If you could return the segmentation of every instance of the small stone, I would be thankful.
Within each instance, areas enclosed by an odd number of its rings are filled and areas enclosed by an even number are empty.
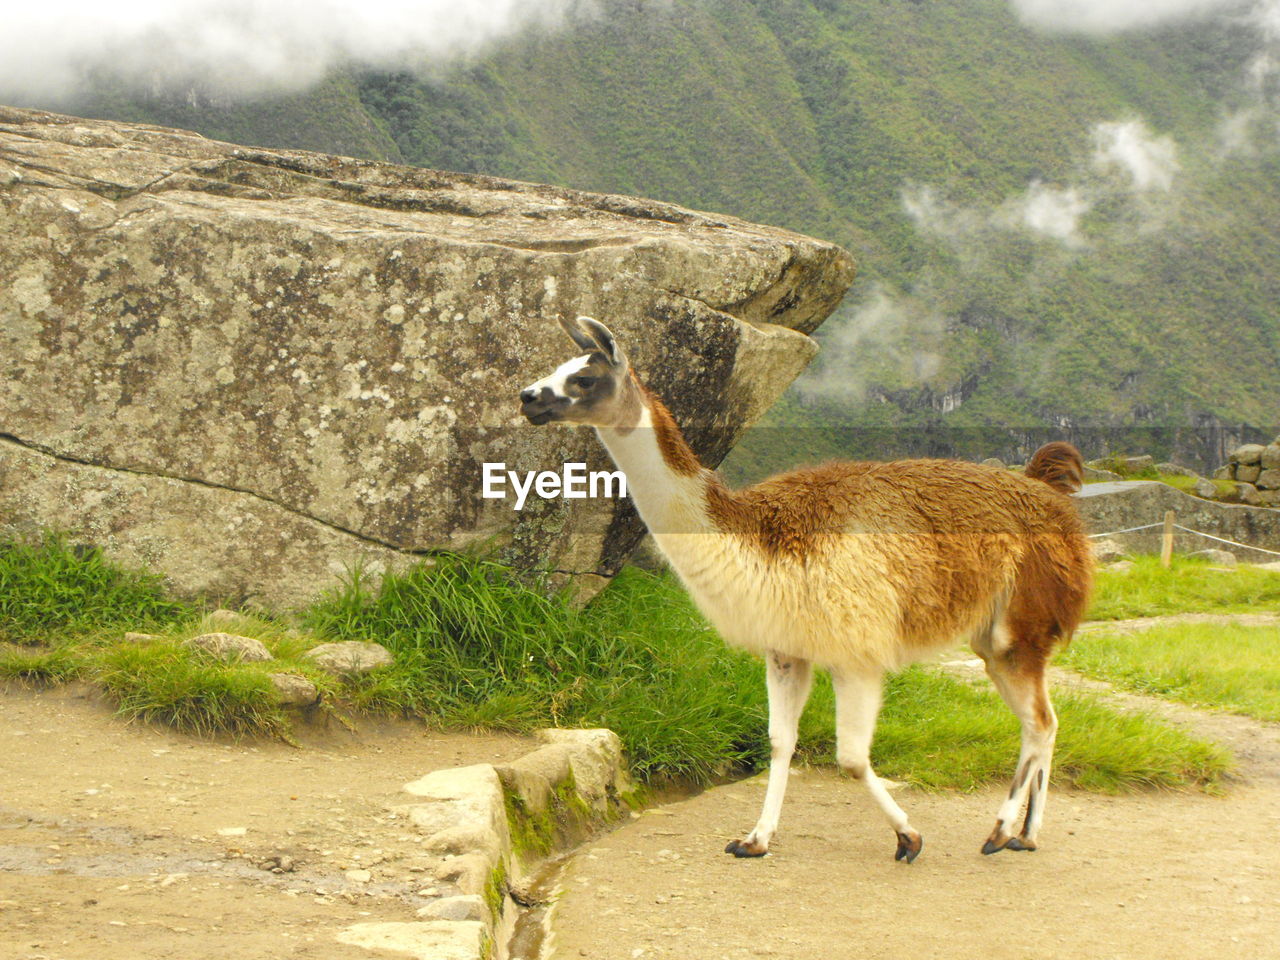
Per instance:
[[[1118,481],[1123,479],[1120,474],[1104,469],[1087,466],[1084,467],[1084,479],[1088,481],[1099,482]]]
[[[1228,480],[1235,479],[1235,464],[1228,463],[1218,468],[1213,474],[1213,479]]]
[[[1265,447],[1260,459],[1260,465],[1265,469],[1280,469],[1280,440]]]
[[[288,706],[310,706],[316,703],[320,698],[319,693],[315,685],[304,677],[295,674],[281,673],[273,673],[268,676],[279,695],[281,704]]]
[[[366,673],[393,662],[393,657],[385,647],[371,642],[348,641],[344,642],[323,644],[306,651],[303,656],[312,661],[321,669],[328,673],[336,675],[356,675]]]
[[[1156,465],[1156,470],[1163,475],[1176,476],[1196,476],[1195,470],[1170,462],[1163,462]]]
[[[1247,465],[1259,465],[1265,448],[1259,444],[1245,444],[1236,448],[1229,456],[1230,462]]]
[[[1154,457],[1149,455],[1141,455],[1121,458],[1120,463],[1126,472],[1131,474],[1141,472],[1149,469],[1153,469],[1155,465]]]
[[[1000,469],[1006,469],[1006,466],[1002,460],[992,457],[993,458],[988,458],[981,461],[981,465]]]
[[[137,643],[137,644],[154,642],[163,639],[160,635],[138,632],[126,632],[123,637],[124,642],[129,643]]]
[[[344,875],[348,881],[361,884],[370,882],[372,878],[372,872],[366,869],[355,869],[346,871]]]
[[[1091,544],[1095,560],[1102,563],[1107,563],[1122,558],[1126,552],[1114,539],[1097,539]]]
[[[1211,481],[1205,478],[1198,478],[1193,485],[1193,490],[1196,496],[1206,499],[1213,499],[1217,496],[1218,490],[1217,486]]]
[[[1235,567],[1237,564],[1237,557],[1229,551],[1218,549],[1206,549],[1190,553],[1189,557],[1205,559],[1213,563],[1226,567]]]
[[[1257,487],[1264,490],[1273,490],[1280,489],[1280,468],[1273,468],[1271,469],[1260,470],[1259,474],[1255,482]]]
[[[187,646],[203,650],[224,661],[258,662],[269,661],[274,659],[263,643],[257,639],[226,633],[215,632],[201,635],[187,641]]]
[[[1258,465],[1250,465],[1238,464],[1235,469],[1235,479],[1242,482],[1253,483],[1257,482],[1262,472],[1262,468]]]
[[[484,899],[478,895],[465,895],[442,898],[419,909],[416,915],[422,918],[455,921],[479,921],[486,922],[490,919]]]
[[[1249,505],[1257,506],[1262,504],[1257,487],[1250,483],[1246,482],[1240,482],[1236,484],[1235,495],[1239,502]]]
[[[229,827],[227,828],[221,828],[217,830],[217,835],[225,837],[241,837],[247,834],[247,827]]]

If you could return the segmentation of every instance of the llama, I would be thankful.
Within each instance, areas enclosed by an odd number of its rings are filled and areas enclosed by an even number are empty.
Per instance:
[[[535,426],[554,421],[593,426],[622,472],[640,515],[696,603],[726,642],[761,654],[766,663],[771,761],[763,810],[753,830],[724,850],[738,857],[763,857],[776,833],[800,719],[816,665],[830,671],[837,702],[837,762],[846,773],[863,782],[897,834],[896,860],[914,861],[922,847],[922,837],[869,765],[869,749],[881,703],[882,675],[966,637],[998,690],[1022,723],[1021,749],[1013,784],[981,851],[1034,850],[1044,811],[1057,722],[1048,694],[1044,667],[1055,645],[1068,642],[1083,613],[1092,577],[1091,553],[1069,493],[1080,486],[1081,455],[1065,442],[1046,445],[1031,460],[1024,474],[956,461],[839,462],[783,473],[747,489],[732,491],[698,461],[664,404],[636,378],[617,340],[601,322],[583,317],[560,325],[583,353],[520,392],[523,413]]]

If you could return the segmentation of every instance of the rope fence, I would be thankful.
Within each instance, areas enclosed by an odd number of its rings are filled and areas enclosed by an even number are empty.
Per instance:
[[[1211,534],[1174,523],[1173,528],[1219,542],[1270,555],[1280,557],[1280,551],[1273,550],[1243,543]],[[1157,522],[1108,532],[1089,535],[1093,539],[1114,536],[1122,534],[1163,527],[1164,522]]]

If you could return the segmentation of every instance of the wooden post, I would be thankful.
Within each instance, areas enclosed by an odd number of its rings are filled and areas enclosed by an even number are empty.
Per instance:
[[[1173,549],[1175,511],[1170,510],[1165,513],[1164,519],[1161,556],[1161,563],[1164,568],[1170,568]]]

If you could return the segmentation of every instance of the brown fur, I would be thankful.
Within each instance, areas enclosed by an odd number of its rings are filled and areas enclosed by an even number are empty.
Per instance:
[[[993,608],[1007,598],[1007,621],[1014,644],[1003,654],[1019,673],[1040,674],[1054,647],[1071,638],[1084,612],[1092,580],[1092,553],[1073,503],[1058,492],[1069,477],[1081,475],[1079,453],[1067,443],[1054,443],[1036,452],[1028,477],[958,461],[835,462],[781,474],[745,490],[733,491],[711,476],[705,492],[708,511],[717,526],[752,543],[769,559],[801,562],[828,547],[835,534],[864,533],[898,540],[901,568],[894,572],[912,601],[904,607],[900,636],[907,647],[927,647],[943,635],[953,635],[965,619],[993,618]],[[663,457],[675,468],[664,444]]]
[[[664,462],[677,475],[687,477],[695,476],[704,468],[685,439],[669,410],[656,395],[637,379],[633,375],[633,381],[640,391],[650,411],[655,437]]]
[[[956,461],[912,460],[886,463],[836,463],[788,472],[736,493],[714,480],[707,488],[708,510],[718,526],[755,544],[767,557],[800,559],[817,550],[830,535],[854,532],[909,539],[911,548],[897,553],[913,557],[912,570],[900,572],[911,580],[914,603],[907,608],[904,636],[927,634],[955,607],[969,608],[988,600],[1000,586],[1000,564],[1012,555],[1017,557],[1008,612],[1019,636],[1025,636],[1038,653],[1047,653],[1057,639],[1069,636],[1080,620],[1090,580],[1089,547],[1073,505],[1044,485],[1014,474]]]
[[[1037,450],[1025,468],[1025,474],[1030,477],[1041,480],[1054,489],[1066,494],[1074,493],[1082,487],[1084,479],[1084,465],[1079,451],[1072,445],[1064,442],[1056,441],[1044,445]]]

